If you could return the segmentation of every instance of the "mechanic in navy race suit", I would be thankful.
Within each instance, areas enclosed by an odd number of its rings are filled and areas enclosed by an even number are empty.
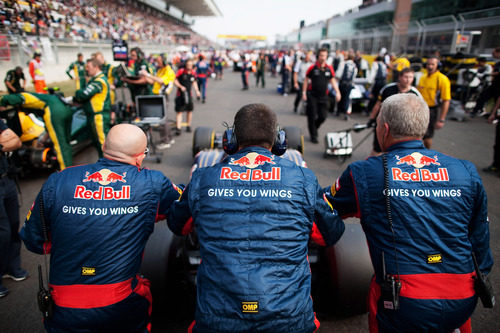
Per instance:
[[[55,305],[52,318],[43,322],[48,332],[149,332],[151,328],[150,320],[152,300],[148,280],[138,276],[145,245],[154,228],[154,222],[165,217],[172,202],[180,197],[179,189],[159,172],[140,168],[146,154],[147,140],[141,128],[128,124],[121,124],[111,128],[104,145],[104,157],[94,164],[68,168],[61,172],[52,174],[43,186],[26,218],[20,234],[28,250],[40,254],[45,251],[50,252],[50,286]],[[49,242],[45,243],[40,215],[40,203],[43,198],[45,224],[48,231]]]
[[[470,318],[478,301],[473,287],[475,272],[471,252],[475,253],[481,271],[486,274],[490,272],[493,262],[489,244],[489,224],[487,216],[487,199],[481,180],[473,164],[424,148],[422,140],[429,122],[429,110],[423,99],[412,94],[397,94],[385,99],[377,120],[377,136],[382,149],[385,153],[388,173],[388,185],[394,237],[390,227],[385,198],[383,155],[356,162],[350,165],[331,188],[333,206],[343,218],[353,216],[360,218],[367,239],[375,275],[370,287],[369,302],[369,332],[450,332],[460,327],[462,332],[470,332]],[[383,281],[382,252],[385,258],[386,273],[401,281],[400,310],[390,310],[390,306],[380,294]]]
[[[324,245],[333,245],[345,231],[343,222],[329,204],[312,171],[272,154],[271,149],[276,152],[277,123],[276,115],[264,104],[251,104],[243,107],[237,113],[234,120],[235,142],[230,140],[226,147],[231,154],[221,162],[211,167],[197,169],[179,201],[172,206],[167,220],[171,230],[178,235],[186,234],[196,228],[200,244],[201,264],[197,273],[198,288],[195,320],[189,329],[195,332],[313,332],[320,326],[314,315],[311,296],[311,274],[307,257],[310,238]]]

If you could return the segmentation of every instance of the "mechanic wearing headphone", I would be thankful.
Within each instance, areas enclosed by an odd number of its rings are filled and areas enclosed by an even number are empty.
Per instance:
[[[429,120],[429,111],[424,99],[412,94],[397,94],[385,99],[377,120],[377,136],[384,155],[352,163],[331,188],[331,202],[342,217],[359,217],[366,235],[375,274],[371,284],[369,298],[369,322],[370,332],[451,332],[460,327],[462,332],[470,332],[470,319],[477,302],[474,285],[475,270],[472,253],[476,256],[480,271],[486,275],[491,269],[493,261],[489,245],[489,227],[486,195],[480,178],[473,164],[425,148],[422,142]]]
[[[312,171],[301,167],[286,159],[276,156],[283,154],[286,148],[284,131],[277,131],[277,116],[264,104],[251,104],[243,107],[235,114],[234,129],[226,130],[223,140],[224,149],[229,155],[222,162],[210,167],[196,169],[180,200],[172,205],[168,220],[169,227],[176,235],[185,235],[195,229],[200,243],[201,262],[197,277],[198,285],[195,321],[190,328],[193,332],[313,332],[320,326],[315,317],[310,296],[311,286],[311,274],[307,258],[309,238],[316,240],[323,245],[333,245],[345,231],[343,222],[329,204]]]

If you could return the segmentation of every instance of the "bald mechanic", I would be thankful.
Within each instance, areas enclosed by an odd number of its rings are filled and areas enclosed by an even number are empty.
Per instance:
[[[48,332],[150,332],[151,298],[149,281],[138,276],[145,244],[153,231],[155,222],[165,217],[172,202],[179,198],[178,188],[158,171],[140,169],[147,152],[147,139],[141,128],[128,124],[120,124],[111,129],[103,147],[104,155],[97,163],[69,168],[59,173],[52,174],[42,188],[28,214],[20,233],[28,250],[39,254],[50,253],[50,286],[55,305],[52,318],[43,321]],[[45,225],[48,231],[48,242],[44,241],[40,207],[43,200]]]
[[[282,143],[277,138],[277,116],[264,104],[251,104],[243,107],[237,113],[234,120],[234,138],[226,141],[225,150],[231,155],[215,166],[197,169],[179,201],[174,203],[167,220],[171,230],[178,235],[185,235],[195,229],[200,243],[201,264],[197,276],[197,305],[193,332],[286,332],[303,333],[316,331],[319,325],[312,308],[311,289],[311,274],[307,257],[310,237],[323,245],[333,245],[344,232],[344,224],[329,204],[312,171],[298,166],[289,160],[277,156],[272,152],[283,153],[278,147]]]
[[[369,332],[451,332],[460,327],[460,332],[470,332],[470,318],[476,306],[477,298],[474,288],[475,271],[472,256],[474,251],[481,271],[486,274],[490,272],[493,262],[489,244],[489,227],[486,194],[479,176],[473,164],[425,148],[422,141],[429,121],[429,110],[424,100],[414,94],[397,94],[385,99],[377,120],[377,136],[384,155],[352,163],[331,188],[332,204],[343,218],[352,216],[360,218],[366,236],[375,273],[370,289],[369,300]],[[399,309],[395,309],[392,294],[384,287],[394,285],[399,281],[401,286],[399,293]]]

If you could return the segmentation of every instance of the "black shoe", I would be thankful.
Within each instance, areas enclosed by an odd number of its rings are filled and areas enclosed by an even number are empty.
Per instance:
[[[294,113],[297,113],[297,108],[295,106],[294,110]]]
[[[311,138],[311,142],[315,144],[318,144],[319,142],[317,138]]]
[[[177,136],[181,135],[181,129],[180,128],[176,128],[174,134],[175,132],[176,137]]]
[[[204,104],[205,103],[205,99],[202,99],[202,103]]]
[[[490,165],[489,167],[483,168],[483,171],[488,173],[499,174],[500,176],[500,168],[493,166],[495,165]]]
[[[186,132],[190,133],[191,131],[191,126],[187,126],[186,128]]]

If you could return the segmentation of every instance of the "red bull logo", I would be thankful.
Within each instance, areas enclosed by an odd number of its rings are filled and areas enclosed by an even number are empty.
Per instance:
[[[400,157],[399,155],[395,155],[395,158],[399,161],[395,164],[399,165],[406,164],[410,166],[412,166],[416,168],[421,168],[425,166],[435,165],[440,166],[440,163],[437,162],[438,159],[437,156],[431,157],[425,156],[418,152],[417,152],[412,153],[412,154]]]
[[[414,152],[414,153],[400,157],[401,156],[395,155],[397,161],[396,165],[402,165],[406,164],[415,168],[413,172],[406,172],[399,168],[391,168],[392,174],[392,179],[395,181],[402,181],[423,182],[434,181],[438,182],[443,181],[449,181],[449,176],[447,168],[438,168],[437,172],[432,172],[427,169],[421,169],[424,167],[432,165],[440,166],[437,156],[431,157],[425,156],[418,152]]]
[[[120,190],[116,190],[112,187],[100,186],[97,190],[93,191],[89,189],[82,185],[77,185],[75,189],[74,196],[75,199],[94,200],[119,200],[130,199],[130,185],[123,186]]]
[[[96,182],[102,185],[107,185],[111,183],[121,182],[126,183],[125,176],[126,178],[126,172],[122,173],[124,174],[119,174],[112,171],[108,169],[102,169],[100,170],[95,172],[91,174],[88,172],[86,172],[85,177],[82,181],[83,182]]]
[[[251,152],[246,155],[241,157],[238,159],[231,158],[231,159],[228,164],[231,165],[235,165],[244,166],[247,168],[253,169],[259,166],[263,165],[267,163],[272,164],[277,164],[273,161],[275,156],[273,154],[271,157],[253,152]]]
[[[266,172],[260,169],[256,169],[252,170],[248,169],[244,172],[235,171],[230,167],[222,167],[220,175],[220,180],[231,180],[254,181],[279,181],[281,178],[281,168],[277,167],[272,167],[271,171]]]
[[[94,200],[117,200],[130,199],[130,186],[123,186],[120,190],[109,186],[101,186],[96,190],[87,189],[84,185],[77,185],[75,189],[74,196],[75,199]],[[106,185],[118,182],[126,183],[125,176],[126,178],[126,172],[119,174],[107,169],[102,169],[93,173],[85,172],[85,178],[81,181],[84,183],[91,182],[98,183],[101,185]]]

